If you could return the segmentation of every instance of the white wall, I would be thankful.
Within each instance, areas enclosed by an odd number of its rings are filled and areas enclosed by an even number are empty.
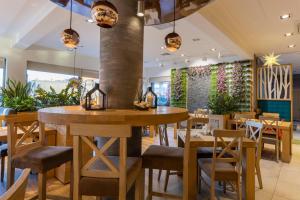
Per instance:
[[[21,81],[26,83],[26,73],[27,61],[32,61],[57,65],[73,67],[73,59],[74,57],[72,52],[67,51],[49,50],[44,48],[38,47],[33,47],[30,49],[24,50],[15,48],[11,48],[11,41],[6,38],[0,38],[0,57],[6,58],[7,62],[7,78]],[[92,57],[78,55],[76,59],[76,68],[88,69],[97,70],[99,69],[99,59]]]

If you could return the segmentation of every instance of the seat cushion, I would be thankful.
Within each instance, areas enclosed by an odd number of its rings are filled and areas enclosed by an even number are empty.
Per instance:
[[[80,180],[80,191],[81,195],[94,196],[107,196],[111,197],[118,196],[119,190],[119,179],[117,178],[105,178],[85,177],[81,177]],[[126,180],[135,180],[135,178],[140,170],[141,166],[141,160],[140,158],[132,157],[128,157],[127,160],[127,177],[131,177]],[[107,167],[102,161],[98,160],[96,162],[91,165],[90,169],[97,170],[107,170]],[[114,164],[115,166],[119,166],[119,157],[115,156],[107,156]],[[131,185],[133,185],[133,181],[132,183],[128,182],[129,187],[128,188],[129,190]]]
[[[0,146],[0,156],[3,157],[7,156],[8,150],[7,144],[3,144],[1,145]]]
[[[238,176],[238,174],[235,169],[235,168],[232,164],[228,163],[220,162],[216,162],[215,179],[216,180],[236,180]],[[204,158],[202,159],[198,159],[198,164],[201,169],[204,173],[210,177],[211,177],[212,165],[212,159],[208,158]]]
[[[35,171],[39,173],[48,171],[49,170],[57,167],[64,163],[65,163],[72,160],[73,156],[73,151],[72,147],[56,146],[41,146],[43,147],[39,147],[14,155],[12,159],[12,163],[14,167],[23,169],[26,168],[30,168]]]
[[[184,149],[179,147],[172,147],[156,145],[151,145],[144,153],[142,156],[143,168],[157,169],[168,170],[172,170],[179,171],[183,170],[183,161]]]

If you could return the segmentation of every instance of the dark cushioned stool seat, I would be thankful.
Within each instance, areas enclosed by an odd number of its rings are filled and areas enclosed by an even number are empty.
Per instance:
[[[7,156],[8,150],[7,144],[3,144],[1,145],[0,146],[0,156],[3,157]]]
[[[179,147],[171,147],[156,145],[151,145],[144,153],[142,156],[143,160],[143,168],[157,169],[168,170],[172,170],[179,171],[183,170],[183,163],[184,149]]]
[[[107,178],[85,177],[81,177],[79,182],[80,186],[80,191],[81,195],[94,196],[110,196],[108,197],[118,196],[119,192],[119,179],[117,178]],[[137,170],[134,169],[138,168],[141,164],[141,159],[136,157],[127,157],[127,177],[132,177]],[[105,170],[109,169],[107,167],[103,162],[98,159],[98,160],[93,163],[89,169],[98,170]],[[117,156],[107,156],[114,164],[117,168],[119,165],[119,157]]]
[[[73,151],[72,147],[58,146],[41,146],[43,147],[39,147],[23,152],[19,153],[12,158],[12,163],[14,167],[23,169],[26,168],[30,168],[35,171],[39,173],[42,173],[54,168],[55,168],[67,162],[72,160],[73,155]]]
[[[228,163],[220,162],[216,162],[215,179],[217,180],[221,180],[222,178],[222,177],[226,179],[224,180],[233,179],[238,176],[238,175],[235,170],[235,168],[232,164]],[[212,159],[206,158],[202,158],[204,159],[198,159],[198,164],[203,171],[208,175],[211,177],[212,165]]]

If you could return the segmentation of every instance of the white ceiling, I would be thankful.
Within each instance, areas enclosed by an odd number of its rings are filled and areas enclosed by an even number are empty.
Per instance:
[[[253,53],[260,55],[272,52],[285,54],[281,57],[281,63],[291,63],[298,67],[300,72],[300,54],[291,52],[300,52],[300,35],[296,34],[288,39],[282,35],[286,32],[297,32],[296,27],[297,22],[300,22],[300,13],[296,12],[300,9],[300,0],[253,0],[249,1],[243,0],[216,0],[208,6],[196,13],[184,19],[177,21],[176,31],[181,35],[183,42],[181,49],[177,52],[167,56],[160,55],[168,51],[160,49],[164,42],[164,38],[167,33],[171,32],[171,26],[145,27],[144,54],[144,67],[158,67],[160,63],[166,66],[176,66],[189,65],[185,62],[188,58],[189,64],[196,64],[203,60],[207,59],[211,62],[221,62],[248,59],[252,57]],[[57,6],[48,0],[9,0],[11,1],[0,1],[0,36],[10,37],[13,42],[13,47],[27,49],[31,49],[37,46],[40,48],[60,50],[67,50],[60,42],[60,34],[62,30],[68,27],[69,15],[68,11]],[[95,57],[99,57],[99,28],[94,24],[87,23],[84,17],[74,13],[73,28],[79,32],[81,39],[79,54]],[[279,19],[280,15],[287,12],[292,14],[292,19],[284,22]],[[295,49],[288,49],[287,46],[292,43],[297,45]],[[215,52],[211,51],[212,48],[217,48]],[[220,51],[221,58],[217,58]],[[193,41],[193,39],[201,39],[198,41]],[[185,55],[183,58],[181,54]],[[200,62],[202,64],[206,62]]]

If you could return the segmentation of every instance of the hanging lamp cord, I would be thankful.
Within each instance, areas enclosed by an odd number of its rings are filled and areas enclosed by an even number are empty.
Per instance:
[[[73,69],[74,71],[73,72],[75,77],[76,73],[75,67],[76,63],[76,60],[77,48],[74,48],[74,52],[73,65]]]
[[[173,30],[173,32],[175,32],[175,28],[176,14],[176,0],[174,0],[174,13],[173,11],[174,17]]]
[[[73,0],[71,0],[70,13],[70,29],[72,29],[71,25],[72,27],[72,20],[73,6]]]

